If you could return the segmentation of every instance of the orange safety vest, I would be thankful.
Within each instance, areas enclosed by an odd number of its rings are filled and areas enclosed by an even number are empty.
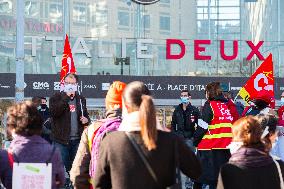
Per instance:
[[[210,105],[213,112],[213,118],[210,124],[209,124],[207,133],[204,135],[201,141],[197,146],[198,150],[203,150],[222,149],[227,149],[227,146],[231,143],[232,139],[232,124],[233,118],[226,104],[222,102],[218,101],[210,101]]]

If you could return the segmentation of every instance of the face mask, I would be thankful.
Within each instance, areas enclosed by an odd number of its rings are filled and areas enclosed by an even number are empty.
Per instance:
[[[47,105],[45,104],[41,104],[41,109],[46,109]]]
[[[182,97],[180,98],[182,103],[185,104],[189,103],[189,97]]]
[[[67,84],[65,85],[64,86],[64,92],[73,92],[77,91],[77,85],[75,84]]]
[[[284,103],[284,98],[281,98],[281,104],[283,107]]]
[[[243,142],[231,142],[231,144],[226,147],[229,148],[231,154],[233,154],[237,152],[243,145]]]

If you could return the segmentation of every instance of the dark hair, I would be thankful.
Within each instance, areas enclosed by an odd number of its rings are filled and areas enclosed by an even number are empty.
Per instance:
[[[186,92],[188,93],[188,96],[192,96],[191,95],[188,90],[181,90],[181,93]]]
[[[32,98],[32,103],[36,106],[38,106],[41,102],[41,97],[37,96],[33,97]]]
[[[77,83],[79,80],[79,76],[77,74],[73,73],[69,73],[65,75],[67,76],[64,77],[64,80],[68,77],[72,76],[70,77],[73,78],[73,76],[76,80]]]
[[[257,109],[261,110],[267,107],[268,107],[269,104],[268,103],[261,99],[256,99],[254,100],[253,101],[253,102],[257,108]]]
[[[42,100],[47,100],[46,97],[41,97]]]
[[[149,89],[145,86],[143,82],[138,81],[134,81],[134,82],[129,83],[126,87],[123,93],[123,98],[127,105],[132,107],[135,110],[139,110],[140,120],[141,129],[141,133],[144,144],[147,148],[149,150],[155,149],[156,147],[157,134],[156,123],[156,112],[155,108]]]
[[[254,117],[258,120],[263,131],[265,131],[266,127],[268,127],[268,131],[269,133],[265,136],[264,136],[263,140],[266,145],[270,148],[272,147],[272,144],[270,138],[271,135],[275,134],[276,130],[277,122],[278,124],[278,119],[275,115],[271,114],[260,114]]]
[[[247,116],[242,118],[241,118],[235,122],[234,123],[232,127],[233,139],[242,141],[244,146],[254,148],[260,149],[266,152],[268,154],[271,148],[271,143],[269,138],[269,142],[261,138],[263,133],[263,129],[260,123],[260,122],[256,116]]]
[[[16,104],[15,104],[9,107],[7,111],[7,127],[10,129],[15,129],[15,133],[17,134],[26,136],[39,135],[41,134],[42,128],[43,120],[35,105],[30,101],[27,101]]]
[[[208,84],[207,83],[205,90],[207,93],[208,91],[208,99],[211,100],[212,100],[221,95],[222,95],[222,91],[220,86],[220,82],[212,82]]]

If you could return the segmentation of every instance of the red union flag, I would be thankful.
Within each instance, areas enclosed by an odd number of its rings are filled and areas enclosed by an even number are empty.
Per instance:
[[[274,78],[273,69],[272,54],[270,54],[264,61],[251,77],[243,87],[240,91],[239,94],[244,100],[247,104],[251,99],[254,99],[261,92],[265,92],[270,95],[268,96],[274,97]]]
[[[72,54],[69,42],[68,36],[67,33],[65,39],[64,50],[62,60],[62,66],[60,76],[60,83],[63,84],[64,82],[64,77],[69,73],[76,73],[76,68],[75,68]]]

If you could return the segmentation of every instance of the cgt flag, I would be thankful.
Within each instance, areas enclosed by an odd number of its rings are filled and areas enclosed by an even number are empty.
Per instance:
[[[272,54],[270,54],[264,61],[242,88],[239,92],[239,94],[244,100],[247,104],[253,99],[256,97],[259,92],[266,92],[271,95],[270,96],[274,97],[274,78],[273,69]]]
[[[65,39],[64,50],[62,60],[62,66],[60,76],[60,80],[61,92],[64,82],[64,77],[69,73],[76,73],[76,68],[75,68],[72,54],[69,42],[68,36],[67,33]]]

